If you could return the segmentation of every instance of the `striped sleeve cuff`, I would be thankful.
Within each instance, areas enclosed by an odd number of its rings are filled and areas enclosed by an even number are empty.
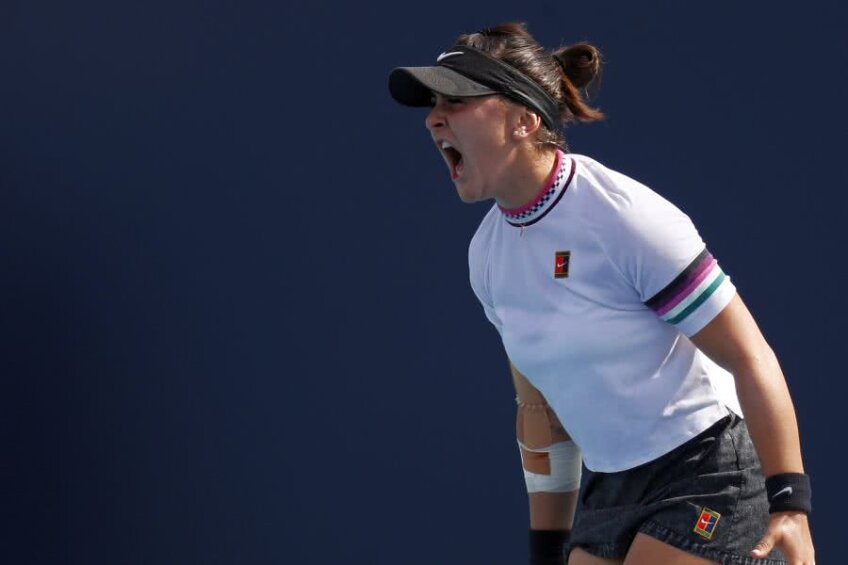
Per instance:
[[[645,303],[650,308],[654,310],[662,319],[676,327],[687,336],[692,336],[705,326],[728,304],[735,294],[735,288],[708,250],[704,249],[687,267],[679,276]]]

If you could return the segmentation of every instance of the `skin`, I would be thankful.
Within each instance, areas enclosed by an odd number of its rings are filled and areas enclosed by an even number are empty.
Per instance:
[[[528,493],[529,502],[530,528],[541,530],[571,529],[577,504],[579,490],[562,493],[539,492]],[[521,402],[538,405],[547,403],[543,396],[511,363],[510,369],[518,398]],[[558,441],[569,441],[570,437],[557,419],[555,424],[559,426],[555,431]]]
[[[516,208],[532,200],[550,173],[555,163],[555,151],[551,148],[541,152],[530,140],[541,124],[539,117],[523,107],[509,102],[497,95],[463,98],[448,98],[436,93],[433,106],[424,123],[437,146],[443,141],[447,141],[463,154],[463,170],[461,175],[453,180],[461,199],[466,203],[494,199],[502,206],[509,209]],[[449,169],[451,160],[442,152]]]
[[[435,93],[433,106],[424,122],[437,147],[446,140],[463,155],[463,169],[453,180],[460,198],[466,203],[493,199],[505,209],[517,208],[531,201],[550,174],[555,161],[555,148],[534,142],[542,122],[536,114],[499,96],[448,98]],[[737,393],[765,476],[786,472],[804,472],[796,417],[783,373],[775,356],[738,294],[725,309],[691,340],[699,349],[734,375]],[[812,565],[816,562],[807,515],[797,512],[771,513],[766,534],[751,552],[751,557],[764,557],[775,547],[781,547],[790,565]],[[638,533],[624,562],[594,557],[579,548],[571,551],[569,565],[599,565],[621,563],[628,565],[702,565],[710,562]],[[529,497],[531,529],[571,528],[578,491],[566,493],[532,493]],[[544,398],[515,367],[510,366],[519,400],[534,403],[545,402]],[[440,149],[449,169],[455,172],[451,159]]]
[[[692,338],[693,343],[713,360],[734,375],[738,397],[765,476],[789,472],[804,473],[796,416],[785,379],[777,359],[741,298],[737,295],[720,314]],[[767,532],[751,553],[751,557],[765,557],[774,546],[779,546],[785,554],[790,565],[811,565],[815,563],[814,551],[807,515],[799,512],[778,512],[770,515]]]
[[[799,436],[795,414],[784,376],[776,357],[741,298],[737,294],[723,311],[692,338],[693,343],[703,352],[734,375],[737,393],[765,476],[787,472],[803,472]],[[776,546],[782,549],[789,565],[815,565],[815,556],[807,514],[796,512],[780,512],[771,514],[766,533],[749,556],[763,559]],[[688,554],[643,534],[638,534],[631,546],[624,565],[647,565],[653,563],[662,563],[672,565],[697,565],[711,562]],[[610,560],[600,560],[579,549],[572,552],[568,565],[597,565],[617,562]]]

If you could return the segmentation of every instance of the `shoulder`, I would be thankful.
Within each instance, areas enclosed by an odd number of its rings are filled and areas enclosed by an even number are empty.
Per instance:
[[[610,168],[589,157],[573,155],[578,167],[574,187],[574,199],[584,229],[593,234],[604,247],[621,247],[625,253],[635,246],[662,246],[670,244],[667,239],[694,235],[695,230],[689,217],[675,205],[646,185],[625,174]]]
[[[683,272],[705,251],[705,244],[689,216],[658,193],[639,182],[621,173],[612,170],[590,159],[582,159],[578,168],[581,172],[580,185],[587,203],[583,210],[584,221],[607,257],[622,275],[638,292],[643,302],[655,295]]]
[[[584,212],[595,212],[597,219],[613,220],[635,215],[652,214],[667,212],[679,212],[678,208],[658,193],[641,182],[615,169],[609,167],[592,158],[583,155],[571,154],[570,156],[577,164],[574,185],[574,191],[583,205],[591,209]]]
[[[494,235],[500,219],[500,213],[495,203],[482,220],[470,242],[468,257],[470,283],[475,294],[485,307],[490,307],[491,303],[488,290],[488,269],[489,255]],[[496,315],[487,311],[487,316],[499,327]]]
[[[482,254],[487,255],[494,231],[500,218],[500,213],[498,209],[497,204],[493,204],[481,221],[470,241],[469,248],[469,259],[472,260],[477,256]]]

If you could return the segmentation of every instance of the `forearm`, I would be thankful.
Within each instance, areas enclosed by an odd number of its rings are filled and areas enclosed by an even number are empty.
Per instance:
[[[756,558],[766,557],[775,545],[779,545],[792,563],[814,563],[814,552],[807,515],[810,509],[810,495],[809,478],[804,474],[796,416],[785,379],[776,358],[738,294],[717,317],[692,338],[693,342],[711,358],[733,374],[739,399],[754,446],[760,459],[770,506],[771,515],[766,533],[750,554]]]
[[[734,371],[737,392],[746,420],[748,428],[762,466],[763,474],[767,477],[780,473],[804,473],[799,435],[795,412],[784,376],[777,360],[771,349],[764,345],[757,354],[743,363],[738,363]]]
[[[516,434],[519,444],[522,466],[527,484],[531,530],[553,530],[570,529],[573,522],[579,489],[581,459],[575,445],[557,417],[544,398],[514,366],[510,364],[517,395]],[[553,480],[544,480],[549,476]]]
[[[770,349],[750,362],[737,367],[735,376],[738,395],[745,415],[749,431],[760,460],[764,476],[774,481],[768,493],[772,513],[766,533],[750,554],[754,557],[766,557],[776,544],[780,545],[792,563],[814,563],[814,551],[807,514],[810,500],[809,483],[802,480],[804,476],[794,473],[804,473],[798,429],[794,410],[786,382],[775,356]],[[794,486],[796,490],[780,487],[787,484]],[[784,497],[776,498],[778,492],[784,492]],[[783,508],[775,509],[775,499],[778,506]],[[769,489],[768,479],[765,486]]]
[[[528,496],[531,530],[553,530],[570,529],[573,521],[579,491],[582,459],[579,449],[570,438],[551,409],[545,404],[529,405],[519,402],[518,421],[518,443]]]
[[[540,492],[528,493],[529,502],[530,524],[531,529],[538,530],[548,530],[571,529],[577,504],[579,490],[567,492],[561,493]]]
[[[738,294],[717,317],[692,338],[693,342],[712,359],[733,374],[740,403],[765,476],[789,472],[803,473],[799,436],[795,413],[784,376],[774,353],[766,341]]]

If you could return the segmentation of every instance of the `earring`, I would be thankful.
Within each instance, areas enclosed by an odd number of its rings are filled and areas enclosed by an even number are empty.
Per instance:
[[[514,135],[521,137],[525,136],[526,134],[526,129],[525,127],[521,127],[514,132]]]

